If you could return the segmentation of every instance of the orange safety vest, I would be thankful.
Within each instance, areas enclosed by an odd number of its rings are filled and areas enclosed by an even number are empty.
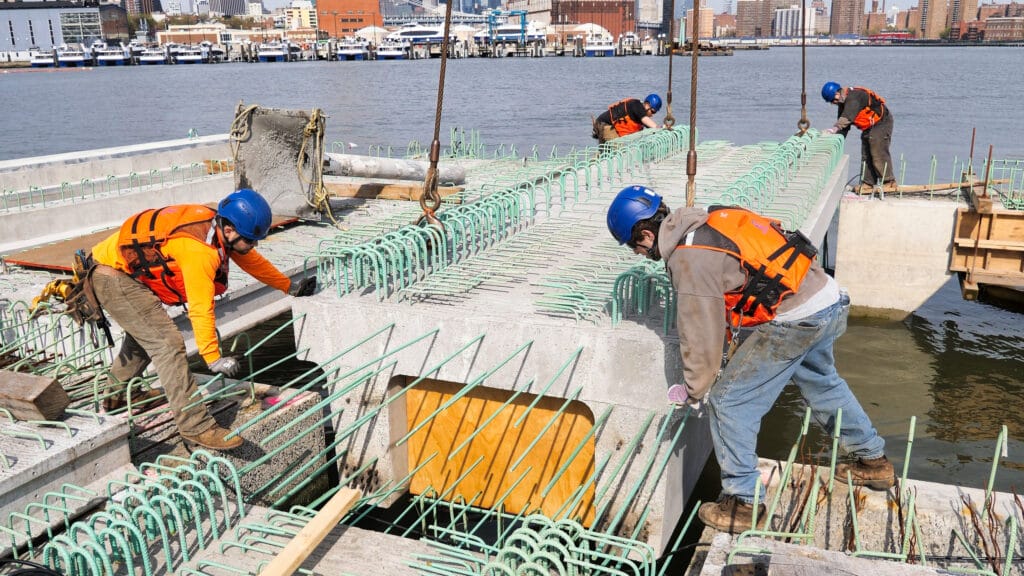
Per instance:
[[[132,277],[144,284],[166,305],[183,305],[187,303],[187,296],[180,268],[173,258],[168,257],[161,251],[164,244],[172,238],[191,237],[216,249],[220,258],[214,281],[216,295],[223,294],[227,290],[228,272],[228,258],[219,229],[211,236],[216,211],[201,205],[176,205],[157,209],[148,209],[128,219],[121,227],[118,239],[118,245]]]
[[[868,96],[868,105],[858,112],[852,123],[862,131],[869,129],[881,120],[885,113],[885,100],[879,95],[868,88],[858,87],[853,87],[852,90],[859,90],[865,92]]]
[[[629,116],[627,103],[632,99],[627,98],[613,104],[608,109],[611,122],[617,134],[621,137],[641,131],[645,127],[640,123],[635,121]]]
[[[711,242],[706,244],[681,243],[677,248],[701,248],[723,252],[738,259],[746,273],[746,280],[740,287],[724,294],[727,319],[732,328],[753,326],[771,321],[776,315],[777,308],[785,297],[798,291],[817,251],[802,233],[782,230],[780,221],[760,215],[739,207],[711,206],[708,211],[710,215],[705,225],[714,232]],[[692,234],[687,237],[692,241]]]

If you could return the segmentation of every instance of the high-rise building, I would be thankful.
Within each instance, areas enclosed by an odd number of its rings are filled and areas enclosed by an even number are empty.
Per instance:
[[[794,5],[787,8],[776,8],[773,21],[773,35],[777,37],[801,37],[801,10],[800,6]],[[813,7],[809,7],[806,11],[804,19],[804,30],[807,36],[813,36],[815,28],[815,16]]]
[[[947,28],[948,0],[920,0],[919,5],[921,12],[921,29],[923,38],[932,39],[938,39]]]
[[[860,35],[862,32],[862,26],[865,12],[863,0],[833,0],[832,5],[830,23],[830,34],[834,36],[853,35]]]

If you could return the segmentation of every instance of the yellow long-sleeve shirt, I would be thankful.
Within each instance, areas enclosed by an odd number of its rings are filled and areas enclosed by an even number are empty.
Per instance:
[[[214,280],[219,263],[219,256],[215,248],[192,237],[179,237],[168,240],[161,248],[164,257],[176,261],[181,271],[188,304],[188,313],[198,351],[208,365],[221,357],[216,331],[214,304],[215,287]],[[291,280],[255,250],[242,254],[229,250],[229,258],[236,263],[247,273],[263,283],[287,293],[291,286]],[[92,248],[92,256],[96,262],[130,274],[127,264],[118,247],[119,230],[115,232]]]

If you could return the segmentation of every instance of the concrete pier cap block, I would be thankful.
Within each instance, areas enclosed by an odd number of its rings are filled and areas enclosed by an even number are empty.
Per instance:
[[[377,302],[368,297],[340,298],[324,293],[293,302],[295,317],[304,317],[296,326],[297,349],[309,348],[308,359],[352,377],[338,380],[338,387],[363,377],[350,394],[333,402],[332,411],[339,415],[333,425],[340,433],[368,411],[384,402],[419,376],[464,386],[486,375],[479,388],[538,394],[548,385],[545,398],[574,399],[588,408],[595,421],[604,417],[592,436],[594,466],[610,459],[595,483],[598,491],[607,490],[614,509],[594,526],[598,529],[619,513],[614,502],[626,502],[618,530],[628,536],[642,519],[644,524],[636,532],[659,553],[665,549],[685,503],[712,449],[705,419],[667,404],[666,388],[682,379],[677,343],[640,324],[627,322],[615,328],[606,325],[584,324],[518,311],[514,300],[507,309],[471,310],[433,304]],[[404,403],[397,400],[354,434],[350,445],[360,447],[360,452],[349,451],[347,468],[356,468],[372,458],[379,458],[375,470],[378,484],[400,480],[411,470],[407,451],[397,442],[410,431]],[[456,441],[444,438],[445,430],[436,430],[436,443],[452,448]],[[620,462],[624,463],[617,475],[613,471]]]

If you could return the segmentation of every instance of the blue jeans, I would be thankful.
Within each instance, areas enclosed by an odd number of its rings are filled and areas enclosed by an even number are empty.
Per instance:
[[[815,314],[795,322],[772,322],[756,327],[742,343],[708,394],[709,422],[716,456],[721,468],[722,493],[751,503],[760,477],[757,467],[756,442],[762,419],[776,401],[783,388],[791,381],[798,386],[816,421],[831,435],[837,410],[842,409],[840,445],[844,451],[860,458],[876,458],[884,455],[884,440],[877,434],[870,420],[835,367],[833,351],[834,342],[846,330],[849,299],[844,294],[837,303]]]

